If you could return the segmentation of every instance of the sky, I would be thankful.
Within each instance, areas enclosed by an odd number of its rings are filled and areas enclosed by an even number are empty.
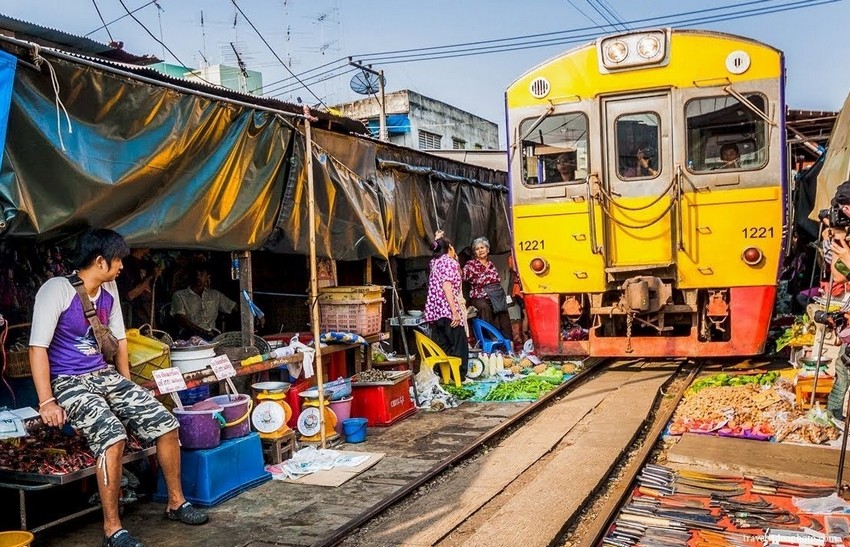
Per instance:
[[[499,123],[504,142],[504,93],[509,84],[536,65],[597,37],[622,30],[669,25],[726,32],[753,38],[785,51],[787,74],[787,103],[792,109],[839,110],[850,89],[848,23],[850,19],[850,0],[532,0],[258,0],[182,0],[0,0],[0,14],[104,42],[123,41],[125,50],[135,54],[152,54],[171,63],[197,67],[205,62],[235,65],[234,47],[248,69],[262,71],[266,94],[285,100],[330,105],[362,98],[350,90],[351,67],[346,66],[348,55],[384,70],[387,92],[408,88]],[[492,42],[456,48],[463,56],[409,61],[409,54],[446,54],[439,46],[498,40],[548,33],[560,33],[510,42]],[[511,44],[513,50],[482,54],[468,49]],[[295,83],[283,65],[301,77],[310,90]],[[138,18],[141,24],[128,16],[122,2]],[[536,43],[550,38],[548,46]],[[104,29],[98,10],[108,26]],[[752,17],[736,18],[751,12]]]

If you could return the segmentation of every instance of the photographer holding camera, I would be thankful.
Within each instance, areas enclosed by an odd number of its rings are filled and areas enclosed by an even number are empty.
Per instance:
[[[847,228],[850,224],[850,179],[839,185],[833,198],[830,209],[821,211],[819,217],[824,225],[823,236],[825,262],[829,264],[833,289],[840,286],[842,291],[838,294],[833,290],[832,297],[842,297],[850,272],[850,245],[847,240]],[[835,376],[833,386],[828,396],[827,408],[838,420],[844,420],[844,402],[850,382],[848,344],[850,340],[850,330],[845,327],[850,319],[850,314],[846,313],[831,314],[826,312],[815,313],[815,321],[829,324],[836,332],[837,336],[842,343],[838,358],[835,362]]]

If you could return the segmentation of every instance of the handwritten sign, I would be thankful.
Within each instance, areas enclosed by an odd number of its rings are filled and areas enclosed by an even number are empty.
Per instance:
[[[152,371],[154,380],[160,393],[165,394],[185,390],[187,387],[181,371],[175,367]]]
[[[211,359],[209,365],[212,369],[214,374],[219,381],[224,380],[231,377],[236,376],[236,372],[228,356],[226,355],[220,355]]]

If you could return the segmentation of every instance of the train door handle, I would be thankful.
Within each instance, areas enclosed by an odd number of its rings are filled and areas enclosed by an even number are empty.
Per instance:
[[[586,279],[589,277],[588,276],[587,272],[581,271],[577,271],[573,274],[579,279]]]
[[[701,274],[706,275],[713,275],[714,273],[713,269],[710,267],[699,267],[698,270]]]
[[[710,227],[706,226],[701,226],[696,228],[698,233],[708,235],[706,234],[711,234],[713,233]]]
[[[584,234],[578,233],[580,234],[572,234],[572,237],[577,241],[585,241],[587,240],[587,236]]]

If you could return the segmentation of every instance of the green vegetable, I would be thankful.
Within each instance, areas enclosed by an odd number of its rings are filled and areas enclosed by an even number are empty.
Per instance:
[[[723,373],[701,378],[692,384],[688,393],[695,393],[707,387],[736,386],[741,386],[750,384],[767,385],[771,385],[779,376],[778,372],[773,371],[761,374],[743,375],[731,375]]]
[[[451,395],[455,397],[460,400],[466,400],[471,398],[475,395],[475,391],[464,387],[457,387],[453,385],[448,384],[443,386],[443,389]]]
[[[554,385],[540,375],[535,376],[530,376],[517,381],[503,382],[499,384],[485,396],[484,400],[489,401],[533,400],[537,399],[543,394],[554,389]]]

